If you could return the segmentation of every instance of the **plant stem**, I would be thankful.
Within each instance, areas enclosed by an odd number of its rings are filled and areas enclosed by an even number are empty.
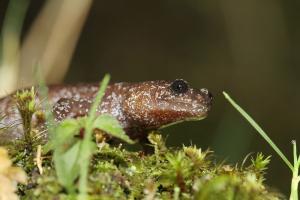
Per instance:
[[[298,172],[298,168],[295,168],[295,171],[293,171],[293,176],[291,184],[291,189],[290,200],[298,200],[298,189],[299,179]]]
[[[298,190],[299,178],[298,174],[299,166],[299,160],[297,158],[297,150],[296,141],[292,141],[293,147],[293,154],[294,160],[293,175],[291,185],[291,189],[290,200],[298,200]]]
[[[80,152],[82,155],[80,156],[81,162],[82,163],[80,172],[79,189],[80,195],[79,193],[78,199],[83,200],[88,199],[86,198],[87,192],[87,183],[89,164],[89,160],[92,153],[90,143],[92,135],[92,125],[96,115],[97,108],[101,102],[102,99],[105,93],[105,90],[109,82],[110,77],[109,75],[105,75],[100,85],[100,88],[98,93],[93,103],[86,121],[85,128],[85,133],[83,141],[81,145]]]

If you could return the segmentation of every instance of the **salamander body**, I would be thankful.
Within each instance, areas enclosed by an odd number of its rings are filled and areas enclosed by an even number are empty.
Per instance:
[[[198,120],[206,117],[211,107],[212,100],[212,96],[207,89],[192,89],[187,82],[181,79],[173,81],[151,81],[136,83],[115,83],[108,86],[102,101],[97,109],[97,113],[101,114],[105,113],[113,115],[120,123],[128,135],[133,139],[139,139],[145,137],[149,131],[157,129],[178,122],[190,120]],[[50,105],[54,107],[52,111],[57,122],[67,118],[74,118],[87,115],[99,88],[99,84],[78,84],[76,85],[57,85],[49,86],[49,97]],[[22,124],[20,124],[20,115],[17,109],[12,94],[0,100],[0,110],[5,116],[0,123],[0,127],[11,126],[11,129],[2,133],[0,140],[0,144],[9,141],[21,138],[23,135]],[[41,102],[37,93],[36,101]]]

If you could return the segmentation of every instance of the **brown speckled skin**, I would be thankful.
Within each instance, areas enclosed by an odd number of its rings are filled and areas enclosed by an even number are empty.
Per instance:
[[[187,120],[204,118],[210,109],[211,105],[212,97],[206,89],[194,89],[189,87],[187,91],[183,93],[177,93],[173,91],[171,87],[172,81],[147,81],[149,82],[131,83],[117,83],[109,85],[107,89],[101,104],[97,109],[97,113],[107,113],[112,115],[117,118],[128,135],[133,139],[137,139],[145,137],[150,130],[154,130],[166,125],[173,123]],[[97,84],[78,84],[76,85],[65,85],[49,86],[49,96],[50,104],[53,105],[53,111],[56,121],[60,121],[66,118],[74,118],[87,115],[93,100],[99,88]],[[0,126],[6,126],[10,124],[17,124],[20,120],[19,114],[15,107],[11,95],[0,100],[0,110],[7,116],[2,121]],[[11,128],[11,131],[5,131],[10,135],[1,135],[0,144],[8,140],[16,139],[22,137],[22,126],[18,125]],[[37,97],[38,103],[40,101]]]

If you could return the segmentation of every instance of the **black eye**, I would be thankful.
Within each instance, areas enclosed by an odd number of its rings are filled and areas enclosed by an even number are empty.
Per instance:
[[[188,91],[188,86],[187,82],[181,79],[177,79],[179,80],[175,80],[171,85],[171,87],[172,91],[173,91],[178,94],[184,93]]]

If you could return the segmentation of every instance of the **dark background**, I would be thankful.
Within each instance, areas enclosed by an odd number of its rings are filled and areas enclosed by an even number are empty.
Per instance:
[[[262,152],[266,155],[272,155],[267,176],[267,183],[288,195],[290,186],[291,173],[287,167],[263,139],[256,132],[228,103],[222,95],[222,91],[227,91],[266,131],[273,140],[292,161],[292,150],[291,139],[299,140],[300,95],[299,87],[300,83],[300,11],[300,2],[292,0],[206,0],[202,1],[190,0],[154,0],[150,1],[130,0],[116,0],[104,1],[96,0],[93,4],[88,18],[81,35],[68,73],[64,82],[91,82],[100,81],[105,72],[111,73],[113,82],[126,81],[138,81],[164,79],[171,80],[178,78],[186,79],[194,87],[198,88],[207,87],[214,95],[214,103],[208,118],[202,121],[182,123],[163,130],[164,135],[168,135],[167,142],[168,146],[180,146],[184,144],[194,144],[204,149],[209,148],[215,152],[219,161],[225,159],[229,162],[241,162],[246,155],[251,152]],[[31,2],[25,22],[24,35],[39,11],[44,1],[35,0]],[[7,1],[0,0],[0,21],[1,23],[7,6]]]

